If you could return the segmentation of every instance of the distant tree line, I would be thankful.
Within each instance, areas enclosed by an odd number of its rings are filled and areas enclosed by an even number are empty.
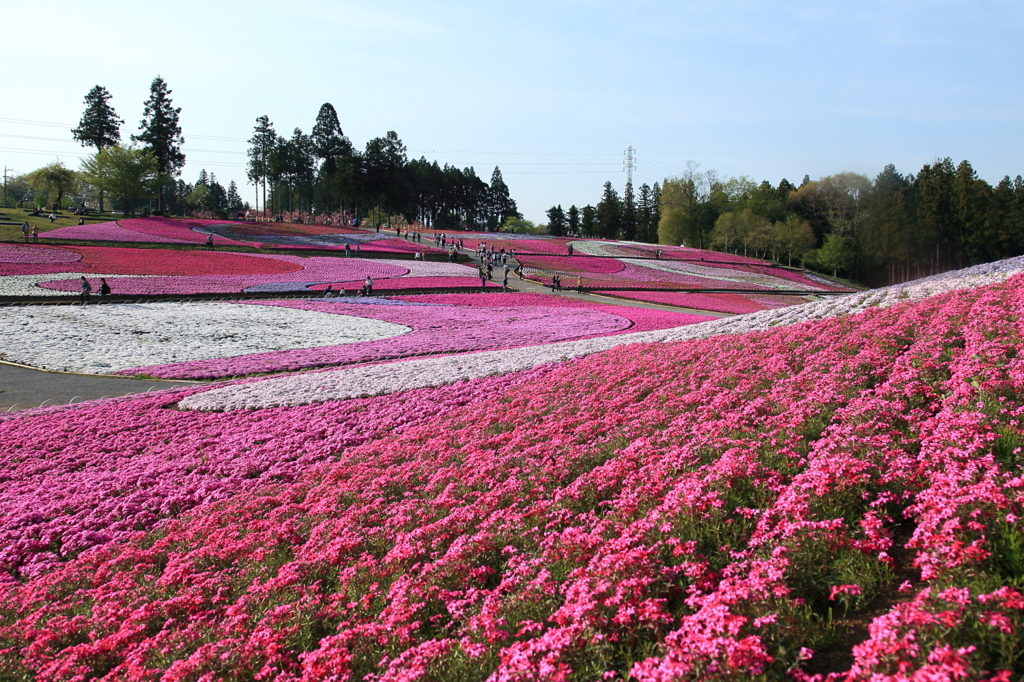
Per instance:
[[[1004,176],[994,187],[979,177],[968,160],[955,164],[947,158],[924,165],[916,175],[903,175],[889,164],[873,180],[859,173],[841,173],[813,180],[806,176],[798,187],[785,179],[774,186],[766,180],[759,184],[746,177],[724,177],[691,165],[686,172],[648,188],[645,184],[634,202],[629,185],[622,199],[607,182],[598,205],[564,211],[558,205],[548,210],[549,234],[570,234],[689,246],[763,258],[790,265],[802,265],[871,285],[896,283],[947,270],[1024,254],[1024,178]]]
[[[602,198],[596,205],[587,205],[581,208],[573,205],[564,211],[560,204],[547,210],[548,223],[547,232],[555,237],[564,235],[616,239],[654,243],[658,242],[658,226],[661,219],[661,184],[655,183],[652,187],[644,183],[636,194],[631,184],[627,183],[624,194],[620,197],[610,181],[605,183]]]
[[[362,151],[356,149],[341,128],[335,108],[329,102],[321,106],[310,135],[297,127],[289,138],[277,134],[268,116],[259,116],[250,141],[247,179],[257,187],[263,211],[272,215],[290,212],[339,214],[381,221],[391,216],[410,222],[417,220],[440,229],[496,229],[508,219],[521,217],[498,167],[494,168],[489,183],[480,178],[472,167],[461,169],[422,158],[409,160],[405,146],[394,131],[368,141]]]
[[[368,142],[363,150],[357,150],[342,131],[335,107],[328,103],[322,105],[309,135],[297,127],[288,138],[277,134],[268,116],[259,116],[250,142],[246,178],[257,187],[263,215],[287,214],[305,219],[317,215],[370,219],[375,222],[422,222],[441,229],[497,229],[506,222],[522,218],[498,167],[494,168],[488,183],[470,167],[442,166],[423,157],[409,160],[406,147],[393,130]],[[72,134],[83,146],[95,148],[95,155],[84,160],[78,173],[58,162],[7,183],[6,199],[22,202],[40,199],[60,205],[68,196],[97,198],[102,211],[105,196],[112,196],[123,210],[131,211],[139,200],[157,199],[157,210],[177,213],[202,212],[222,217],[246,209],[233,180],[226,188],[204,170],[193,185],[179,178],[186,158],[181,148],[185,142],[179,120],[181,107],[174,107],[166,82],[158,76],[152,83],[143,118],[130,146],[122,146],[120,128],[123,122],[110,103],[111,94],[99,84],[86,95],[84,115]]]

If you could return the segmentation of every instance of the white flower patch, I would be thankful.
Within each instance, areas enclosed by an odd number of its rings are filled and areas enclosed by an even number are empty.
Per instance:
[[[529,347],[432,358],[288,376],[216,389],[188,397],[178,404],[185,409],[208,410],[256,409],[279,406],[287,406],[386,394],[527,369],[543,364],[596,353],[627,343],[670,342],[767,330],[773,327],[856,313],[873,306],[885,307],[950,291],[992,284],[1024,271],[1024,256],[936,276],[905,284],[803,304],[669,329],[556,343]]]
[[[618,257],[606,251],[606,247],[615,246],[612,243],[589,240],[583,240],[579,241],[573,241],[569,242],[575,252],[586,255],[597,256],[607,256]]]
[[[713,263],[706,265],[698,265],[691,262],[681,261],[668,261],[620,257],[617,260],[637,266],[661,271],[741,284],[768,287],[781,290],[791,290],[799,288],[805,288],[791,281],[765,274],[751,273],[733,268],[715,267]]]
[[[39,283],[73,279],[77,280],[84,275],[92,285],[92,295],[98,294],[98,282],[100,278],[124,278],[157,277],[148,275],[127,275],[74,272],[58,272],[54,273],[0,276],[0,296],[36,297],[43,296],[80,296],[80,290],[65,291],[40,287]]]
[[[414,261],[402,261],[401,265],[410,271],[401,277],[478,277],[478,272],[476,268],[454,263],[444,262]]]
[[[38,367],[85,373],[108,373],[136,367],[237,356],[269,351],[337,345],[389,338],[412,331],[403,325],[351,316],[272,306],[258,306],[216,302],[184,303],[156,302],[140,304],[123,304],[13,307],[5,309],[0,317],[0,337],[4,338],[0,359]]]

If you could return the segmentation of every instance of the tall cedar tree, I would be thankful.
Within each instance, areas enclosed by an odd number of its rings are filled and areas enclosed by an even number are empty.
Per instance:
[[[227,201],[228,211],[237,212],[244,208],[243,201],[238,192],[237,183],[233,180],[231,180],[227,190]]]
[[[632,241],[636,239],[637,229],[637,211],[632,183],[627,182],[621,206],[620,225],[620,234],[622,239]]]
[[[266,212],[266,187],[270,166],[270,158],[277,145],[277,134],[267,115],[256,118],[257,123],[254,129],[253,137],[248,140],[250,146],[248,153],[247,179],[258,188],[261,183],[263,188],[263,211]],[[257,192],[257,204],[259,203],[259,196]]]
[[[500,169],[496,166],[491,176],[490,189],[491,215],[488,223],[489,229],[497,229],[508,217],[520,217],[516,203],[510,196],[508,187],[504,181]]]
[[[352,155],[352,144],[343,133],[336,110],[331,103],[324,103],[319,110],[311,135],[315,157],[322,161],[321,175],[327,180],[326,207],[326,213],[330,215],[331,207],[331,176],[337,172],[337,158]]]
[[[567,228],[572,236],[579,236],[580,230],[580,211],[575,205],[571,205],[566,213],[567,221]]]
[[[607,239],[618,239],[621,224],[622,208],[622,203],[616,191],[609,180],[604,186],[603,196],[596,208],[596,220],[598,236]]]
[[[120,140],[120,127],[123,123],[109,102],[112,96],[103,86],[95,85],[83,100],[86,106],[78,127],[72,130],[74,139],[80,142],[83,147],[90,146],[95,148],[99,153],[106,147],[117,144]],[[102,189],[99,196],[99,210],[104,210]]]
[[[158,75],[152,82],[150,97],[145,103],[144,117],[140,124],[140,134],[131,136],[133,140],[141,142],[152,151],[158,162],[159,172],[169,178],[178,176],[185,163],[185,156],[180,147],[185,143],[179,123],[180,107],[175,109],[169,96],[172,91],[167,88],[167,83]],[[158,195],[158,210],[163,211],[163,190]]]

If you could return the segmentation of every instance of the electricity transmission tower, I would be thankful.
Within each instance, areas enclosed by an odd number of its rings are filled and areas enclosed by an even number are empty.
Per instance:
[[[627,185],[632,185],[632,177],[633,171],[636,165],[636,153],[634,148],[630,144],[625,151],[624,154],[623,168],[627,175]]]

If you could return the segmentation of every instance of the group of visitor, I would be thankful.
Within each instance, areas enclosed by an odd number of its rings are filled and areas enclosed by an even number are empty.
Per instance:
[[[550,287],[553,291],[563,291],[561,275],[556,273],[557,274],[552,275]],[[581,276],[577,276],[575,287],[576,292],[582,294],[583,292],[583,284]]]
[[[456,248],[461,251],[464,247],[464,243],[462,239],[456,240],[453,238],[449,238],[446,233],[434,233],[434,243],[437,248],[446,249],[451,245],[452,248],[458,247]]]
[[[374,284],[372,277],[368,275],[365,279],[363,285],[358,291],[356,296],[371,296]],[[323,298],[342,297],[347,295],[346,289],[342,288],[336,291],[333,289],[333,285],[328,284],[326,288],[324,289]]]
[[[84,305],[90,301],[90,296],[92,289],[92,285],[83,275],[80,280],[80,287],[81,291],[80,296],[81,303]],[[111,293],[111,289],[105,278],[100,278],[99,294],[101,301],[106,300]]]

